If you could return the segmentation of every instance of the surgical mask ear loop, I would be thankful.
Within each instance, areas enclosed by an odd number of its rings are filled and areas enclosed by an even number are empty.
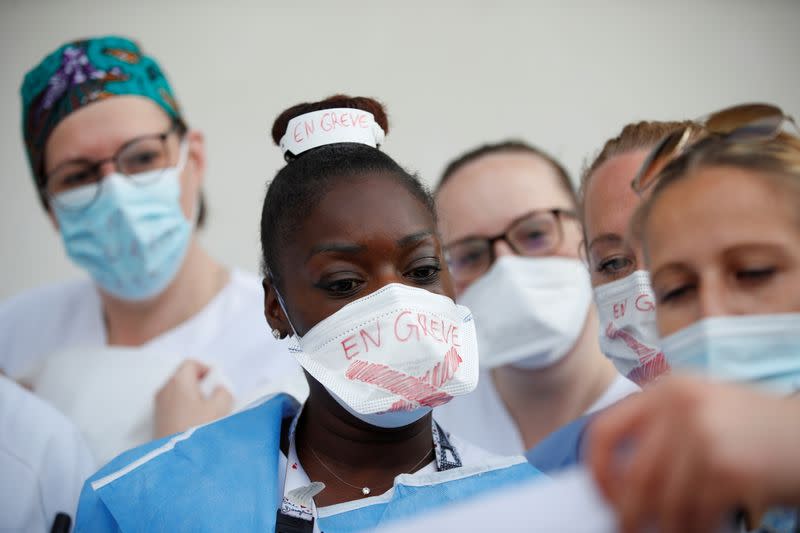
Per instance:
[[[180,183],[181,174],[185,169],[187,161],[188,163],[189,144],[185,136],[181,140],[179,148],[179,158],[175,167],[177,177]],[[198,191],[193,207],[191,219],[192,228],[196,229],[199,221],[200,213],[200,198],[203,191]]]
[[[179,175],[183,171],[188,160],[188,148],[189,144],[185,136],[184,138],[181,139],[179,147],[179,158],[175,166],[176,169]]]
[[[274,278],[270,272],[267,272],[267,276],[269,280],[276,295],[279,305],[281,308],[292,330],[292,334],[289,336],[294,336],[300,338],[290,319],[289,314],[286,307],[283,299],[280,293],[277,288],[277,284],[275,283]]]

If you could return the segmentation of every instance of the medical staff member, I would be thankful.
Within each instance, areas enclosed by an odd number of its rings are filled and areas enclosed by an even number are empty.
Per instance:
[[[655,322],[655,302],[642,254],[641,245],[629,232],[630,221],[642,198],[631,189],[631,183],[653,148],[668,134],[678,131],[693,135],[698,129],[690,122],[665,122],[645,121],[626,125],[618,136],[607,141],[601,151],[583,174],[580,191],[581,198],[584,236],[583,244],[590,271],[595,301],[600,315],[600,346],[606,356],[610,358],[620,372],[641,386],[646,385],[669,369],[658,345],[658,334]]]
[[[47,56],[26,75],[22,87],[22,131],[37,194],[47,216],[61,236],[66,254],[88,274],[87,278],[49,285],[23,293],[0,304],[0,366],[10,377],[24,380],[43,371],[60,382],[57,393],[73,403],[59,407],[80,417],[79,424],[101,424],[90,406],[114,404],[117,419],[134,418],[132,397],[119,397],[114,385],[142,382],[137,406],[148,407],[147,417],[129,423],[154,425],[152,411],[153,396],[163,384],[159,433],[167,434],[229,413],[234,399],[246,398],[296,369],[285,356],[285,347],[273,338],[258,319],[262,291],[255,276],[225,266],[206,253],[196,234],[204,219],[203,184],[206,162],[203,133],[189,127],[159,64],[128,39],[110,35],[66,43]],[[200,393],[200,383],[214,367],[228,385]],[[158,375],[153,376],[146,354],[159,363]],[[67,358],[47,359],[56,351],[72,350]],[[122,359],[130,373],[121,375],[116,366]],[[185,362],[170,382],[170,373],[188,358],[200,362]],[[136,442],[128,442],[128,447],[153,438],[152,432]],[[84,389],[104,397],[83,397]],[[98,389],[98,375],[108,380]]]
[[[644,264],[640,243],[633,239],[628,230],[630,220],[641,199],[631,188],[631,184],[648,155],[664,136],[676,131],[685,132],[693,123],[644,121],[626,125],[617,136],[608,140],[583,174],[580,189],[580,214],[583,221],[583,240],[581,245],[588,264],[599,318],[599,343],[602,351],[614,364],[619,372],[641,386],[646,386],[668,369],[658,343],[655,313],[655,301]],[[579,418],[550,435],[526,454],[533,465],[549,474],[584,461],[586,429],[594,417],[590,415]],[[696,127],[688,131],[694,135]]]
[[[598,453],[595,467],[620,515],[624,531],[639,531],[641,526],[659,524],[659,531],[711,531],[726,513],[744,506],[750,527],[760,523],[763,531],[796,531],[800,524],[796,507],[800,506],[800,471],[796,453],[800,378],[800,232],[797,215],[800,204],[800,138],[781,131],[781,126],[793,120],[777,107],[766,104],[745,104],[713,113],[704,122],[704,138],[692,144],[680,130],[659,144],[633,184],[646,199],[634,218],[634,228],[639,232],[657,303],[657,320],[664,355],[673,372],[700,375],[715,381],[748,384],[781,399],[770,403],[723,387],[716,402],[727,401],[730,414],[720,418],[721,411],[693,410],[704,395],[696,388],[673,393],[669,409],[653,408],[652,401],[642,400],[603,420],[591,454]],[[628,442],[625,467],[615,464],[613,451]],[[773,504],[792,504],[796,509],[764,512]],[[660,161],[673,159],[659,173]],[[774,460],[786,459],[780,467]]]
[[[598,345],[598,317],[593,303],[589,273],[579,254],[582,233],[577,211],[577,200],[566,170],[554,158],[523,142],[510,141],[481,146],[465,153],[447,166],[436,192],[437,209],[449,267],[455,283],[459,302],[473,310],[479,339],[482,371],[477,390],[442,407],[436,416],[459,435],[491,452],[508,455],[523,453],[553,431],[580,416],[597,411],[640,389],[618,373]]]
[[[93,459],[77,428],[52,407],[0,373],[0,473],[0,528],[6,531],[35,532],[50,531],[59,513],[66,515],[59,518],[59,524],[69,523],[74,519],[81,485],[95,469]],[[53,531],[69,531],[56,527]]]
[[[468,496],[537,476],[538,472],[520,458],[499,458],[469,445],[432,420],[432,409],[474,389],[478,375],[477,341],[471,312],[453,301],[454,293],[438,236],[432,198],[420,182],[379,149],[389,126],[384,109],[375,99],[338,96],[289,108],[276,119],[271,134],[288,161],[269,185],[262,212],[261,239],[265,270],[263,312],[276,337],[291,337],[291,352],[305,370],[311,392],[302,409],[286,395],[272,396],[259,405],[226,418],[124,454],[91,478],[83,490],[76,531],[212,530],[217,531],[349,531],[370,529]]]

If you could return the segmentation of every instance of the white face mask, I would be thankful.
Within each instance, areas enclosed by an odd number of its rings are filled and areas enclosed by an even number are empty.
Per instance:
[[[713,380],[751,384],[779,394],[791,394],[800,390],[800,312],[768,315],[727,316],[707,318],[664,338],[661,345],[672,370],[696,373]]]
[[[473,310],[475,316],[482,367],[491,368],[509,364],[524,369],[540,369],[558,362],[574,347],[583,329],[591,303],[592,293],[588,270],[582,262],[574,259],[553,257],[537,258],[514,256],[501,256],[487,273],[466,289],[459,301]]]
[[[313,327],[302,337],[294,336],[290,341],[289,349],[304,369],[325,387],[338,402],[353,415],[370,424],[381,427],[401,427],[416,421],[432,409],[474,389],[478,378],[478,350],[472,314],[466,307],[455,304],[450,298],[422,289],[394,283],[387,285],[375,292],[348,304]]]
[[[660,349],[655,310],[655,299],[650,283],[649,273],[645,271],[637,271],[624,278],[595,288],[594,293],[600,321],[600,347],[604,354],[611,359],[618,371],[639,385],[645,385],[660,375],[668,371],[669,367]]]

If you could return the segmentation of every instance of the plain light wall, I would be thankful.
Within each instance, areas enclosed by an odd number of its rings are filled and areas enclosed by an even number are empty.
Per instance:
[[[0,0],[0,112],[2,176],[0,180],[1,299],[39,284],[84,275],[66,259],[59,237],[40,208],[26,161],[20,131],[19,87],[25,72],[64,41],[112,32],[136,38],[164,67],[190,124],[206,133],[209,165],[205,186],[211,212],[203,239],[213,254],[227,264],[256,272],[259,264],[259,217],[266,183],[282,165],[282,157],[268,137],[274,116],[290,105],[340,92],[379,97],[388,107],[392,128],[383,149],[432,184],[450,158],[482,142],[520,136],[554,154],[576,175],[585,159],[626,123],[638,119],[688,119],[734,103],[757,100],[777,103],[790,113],[800,113],[800,73],[797,56],[800,45],[800,1],[646,1],[394,2],[314,1],[278,3],[261,0],[214,2],[190,1]]]

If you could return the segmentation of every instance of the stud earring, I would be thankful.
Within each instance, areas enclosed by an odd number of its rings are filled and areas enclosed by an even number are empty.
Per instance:
[[[282,333],[276,328],[272,330],[272,334],[275,339],[277,340],[281,340],[282,338]]]

